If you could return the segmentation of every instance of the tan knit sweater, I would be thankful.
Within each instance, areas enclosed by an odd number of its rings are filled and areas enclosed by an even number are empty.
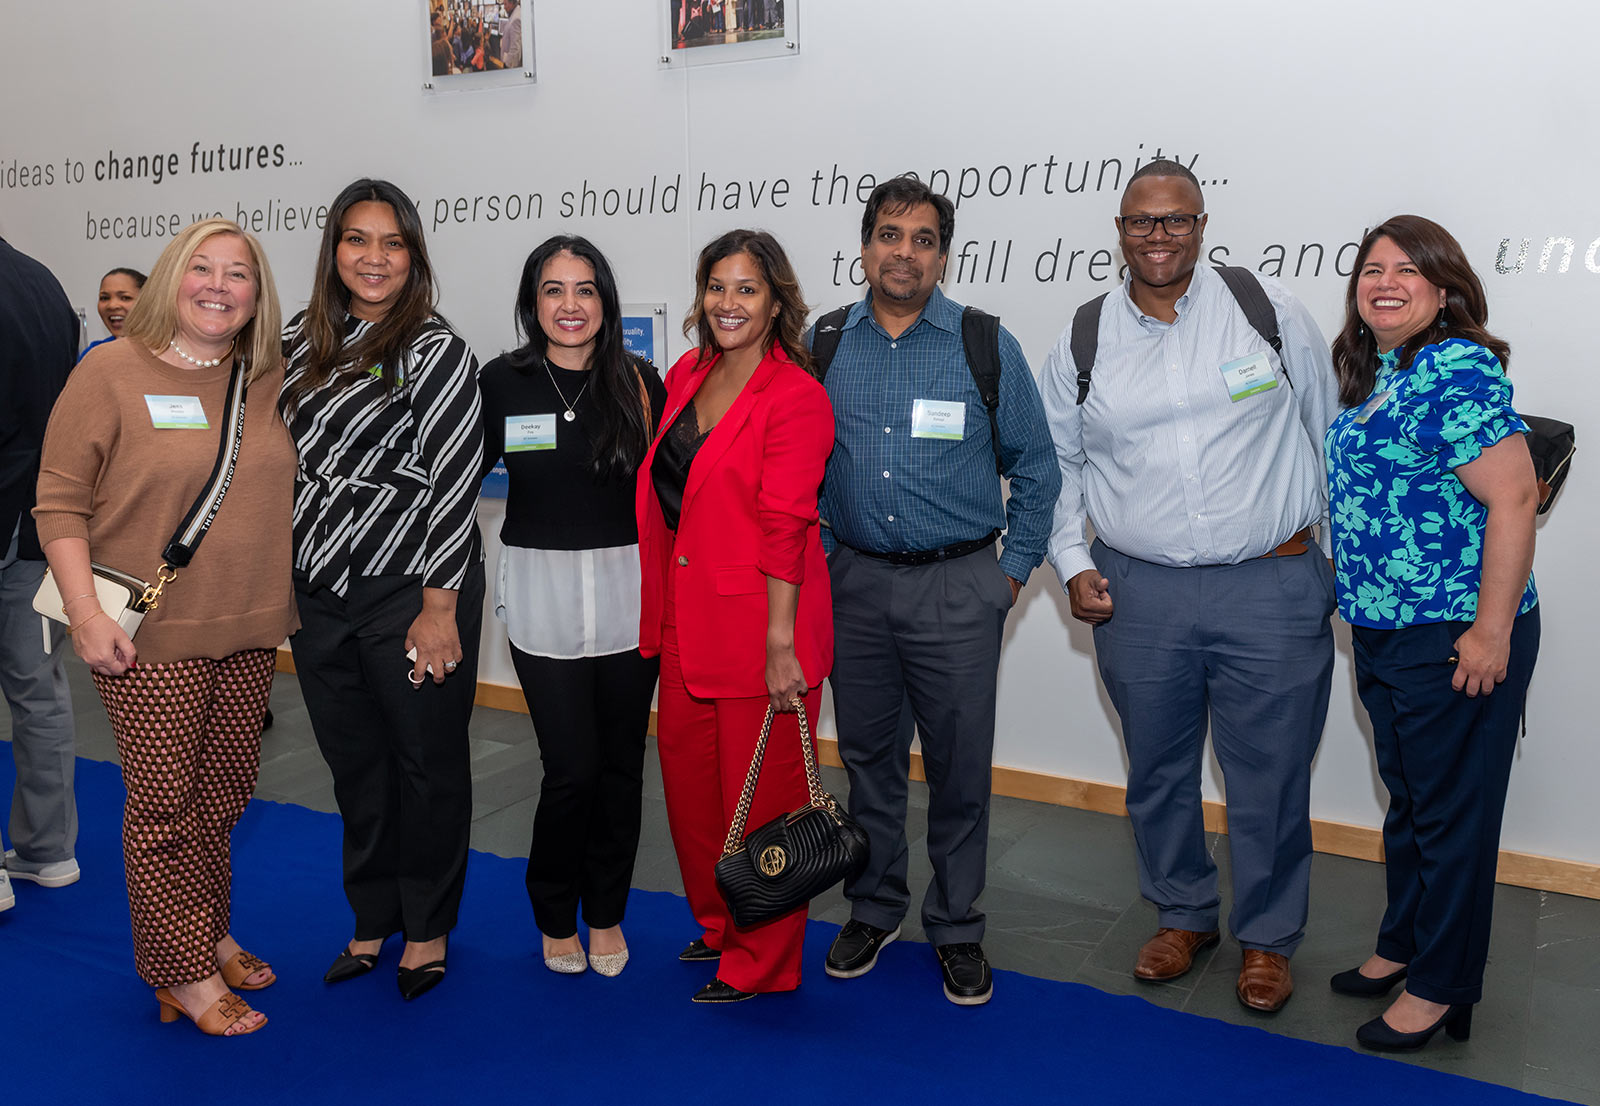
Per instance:
[[[97,347],[74,369],[52,412],[44,441],[35,517],[42,546],[60,538],[85,538],[92,560],[152,581],[162,561],[160,552],[206,482],[218,454],[230,367],[179,370],[124,337]],[[219,659],[246,648],[276,648],[298,625],[291,580],[291,520],[295,454],[276,407],[283,376],[281,369],[249,385],[244,434],[235,476],[201,547],[141,625],[135,642],[141,664],[202,657]],[[191,396],[200,399],[209,429],[155,429],[146,395]]]

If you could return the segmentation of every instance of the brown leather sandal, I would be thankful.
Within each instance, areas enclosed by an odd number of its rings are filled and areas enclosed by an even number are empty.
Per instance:
[[[231,989],[252,991],[264,989],[277,979],[269,964],[248,952],[242,949],[220,966],[220,973],[227,986]],[[249,977],[263,970],[267,971],[268,976],[264,981],[252,984],[248,982]]]
[[[199,1017],[195,1018],[167,988],[159,988],[155,993],[160,1009],[160,1019],[162,1023],[177,1022],[181,1016],[189,1018],[203,1033],[213,1036],[247,1035],[263,1027],[267,1021],[265,1016],[256,1024],[233,1033],[228,1032],[236,1025],[255,1012],[243,998],[230,991],[220,998]]]

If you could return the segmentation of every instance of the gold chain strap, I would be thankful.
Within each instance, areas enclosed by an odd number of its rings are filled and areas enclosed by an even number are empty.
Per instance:
[[[743,839],[756,786],[774,719],[774,711],[769,703],[758,740],[723,849],[723,856],[731,855],[743,847]],[[809,795],[809,806],[831,811],[837,810],[836,800],[823,788],[816,762],[803,703],[797,697],[790,701],[795,708]]]

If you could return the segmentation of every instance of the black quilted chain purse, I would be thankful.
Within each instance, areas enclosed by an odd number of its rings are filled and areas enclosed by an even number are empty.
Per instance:
[[[714,869],[715,881],[738,926],[750,927],[784,915],[830,887],[861,873],[870,855],[866,834],[839,806],[835,798],[823,788],[817,768],[805,712],[799,701],[794,699],[809,793],[809,803],[792,812],[778,817],[744,836],[749,812],[775,715],[769,706],[722,853]]]

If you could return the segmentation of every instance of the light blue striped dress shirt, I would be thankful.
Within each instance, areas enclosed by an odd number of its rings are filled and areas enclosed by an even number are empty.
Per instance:
[[[1236,563],[1265,554],[1306,526],[1320,522],[1326,549],[1327,496],[1323,468],[1322,440],[1336,410],[1337,389],[1328,347],[1310,313],[1278,281],[1259,277],[1276,314],[1292,387],[1285,378],[1283,363],[1249,322],[1224,282],[1209,266],[1201,265],[1176,305],[1177,321],[1169,324],[1142,314],[1124,286],[1111,292],[1103,306],[1089,398],[1080,408],[1069,324],[1043,366],[1039,383],[1063,479],[1047,554],[1063,583],[1093,566],[1084,529],[1087,517],[1101,541],[1127,556],[1171,567]],[[1220,369],[1224,363],[1265,350],[1280,384],[1234,403]]]
[[[1001,460],[1011,487],[1004,498],[996,469],[987,410],[966,362],[962,336],[962,308],[936,288],[918,320],[897,338],[891,338],[872,315],[870,296],[852,307],[843,325],[840,343],[824,381],[835,414],[836,443],[826,470],[819,510],[831,528],[823,530],[825,547],[831,551],[834,540],[875,553],[935,550],[1005,529],[999,563],[1005,574],[1023,583],[1044,558],[1058,479],[1038,390],[1019,343],[1002,327],[999,340],[1001,371],[997,414]],[[964,403],[964,430],[959,441],[912,437],[912,410],[916,400]]]

